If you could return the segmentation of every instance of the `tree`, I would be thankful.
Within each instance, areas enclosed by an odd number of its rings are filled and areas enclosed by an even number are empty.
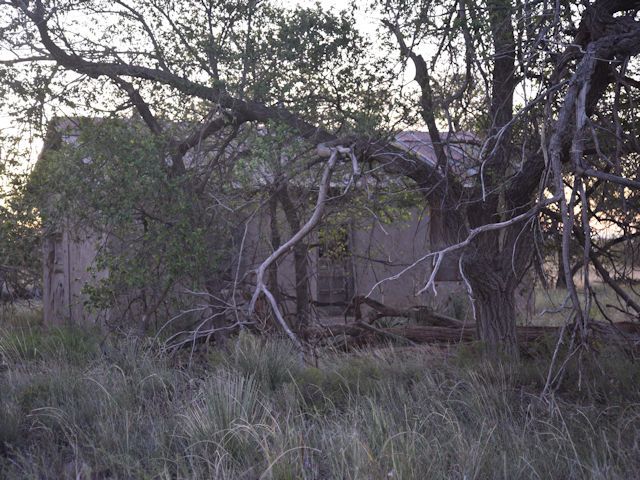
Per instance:
[[[636,136],[637,59],[640,48],[640,23],[636,20],[640,2],[633,0],[600,0],[580,6],[568,2],[488,0],[474,3],[461,0],[442,2],[391,0],[372,5],[384,20],[375,47],[354,28],[357,9],[333,15],[318,8],[283,10],[265,1],[215,1],[171,3],[159,0],[60,2],[10,0],[0,3],[6,6],[3,48],[16,56],[5,62],[4,76],[21,98],[38,100],[26,113],[33,119],[55,100],[76,110],[102,104],[111,111],[134,107],[153,135],[163,136],[162,118],[193,124],[192,134],[167,138],[165,148],[171,158],[170,175],[185,175],[184,155],[204,138],[245,125],[275,122],[306,142],[335,161],[336,155],[382,166],[385,172],[410,178],[432,209],[440,213],[442,235],[448,242],[436,255],[436,270],[455,253],[474,303],[479,335],[491,354],[519,355],[515,329],[514,290],[534,260],[541,232],[537,222],[544,212],[561,222],[564,271],[570,273],[569,250],[571,241],[582,243],[584,256],[605,278],[606,270],[598,267],[600,248],[592,240],[593,204],[622,226],[621,239],[636,235],[637,217],[628,204],[638,187],[636,164],[640,150]],[[394,126],[425,125],[437,155],[436,167],[421,162],[389,141]],[[480,144],[474,178],[461,178],[447,159],[449,133],[471,132]],[[589,307],[579,298],[570,274],[566,278],[574,311],[568,320],[576,329],[579,348],[588,348]],[[399,54],[401,68],[413,65],[418,92],[412,92],[395,79],[399,71],[390,59]],[[636,301],[618,287],[627,305],[638,312]]]
[[[25,154],[18,137],[13,136],[0,137],[0,144],[4,147],[0,151],[0,183],[2,190],[0,197],[0,303],[11,302],[21,299],[34,297],[40,286],[41,267],[38,237],[39,225],[37,213],[34,206],[25,201],[25,192],[27,188],[27,172],[20,168],[20,161]]]
[[[446,178],[450,186],[442,204],[454,221],[445,225],[452,242],[465,240],[460,264],[473,292],[481,337],[492,346],[513,355],[516,349],[513,315],[513,290],[531,263],[535,250],[535,218],[543,209],[557,213],[562,224],[564,270],[570,273],[569,248],[574,222],[586,232],[581,243],[588,256],[593,198],[612,186],[608,182],[637,189],[638,183],[624,175],[624,164],[631,165],[635,162],[634,129],[625,130],[619,117],[622,110],[621,86],[628,83],[629,59],[638,53],[639,24],[633,19],[638,7],[637,2],[596,1],[581,11],[574,11],[569,4],[554,9],[545,2],[490,2],[476,5],[460,2],[410,10],[401,2],[384,4],[389,13],[385,24],[395,37],[403,55],[413,61],[421,91],[421,111],[435,145],[442,141],[435,125],[438,99],[450,126],[469,120],[474,108],[457,109],[458,115],[452,114],[451,104],[478,101],[472,93],[475,84],[481,81],[486,93],[474,120],[484,134],[479,181],[466,192],[454,179]],[[438,33],[446,36],[428,63],[416,50],[426,36]],[[575,311],[585,337],[589,312],[582,309],[571,276],[566,275]],[[444,58],[451,61],[453,73],[442,79],[426,65],[435,65]],[[461,79],[436,97],[431,84],[438,80],[450,81]],[[607,147],[607,134],[618,124],[616,148]],[[471,233],[496,223],[503,227],[471,237]],[[518,87],[524,104],[515,112],[513,99]],[[574,212],[577,197],[582,205],[582,218],[575,221]],[[635,231],[636,222],[627,217],[624,222],[628,232]],[[572,28],[572,22],[580,14],[581,22],[577,29]],[[558,40],[569,45],[563,50],[555,50]],[[627,89],[627,102],[633,102],[633,92]],[[570,199],[565,198],[565,187],[571,188]],[[408,40],[404,31],[410,28],[412,37]],[[613,104],[608,100],[612,92],[616,97]],[[557,203],[560,213],[550,206]],[[594,204],[605,206],[599,198]]]
[[[206,219],[205,225],[218,224],[211,219],[210,190],[222,187],[227,179],[221,174],[229,164],[230,152],[247,136],[260,137],[258,130],[238,129],[246,120],[238,118],[234,109],[223,108],[215,101],[206,100],[207,94],[219,95],[229,88],[241,97],[249,95],[271,104],[288,99],[301,115],[316,118],[326,115],[325,122],[335,122],[334,118],[318,111],[336,100],[344,91],[334,93],[335,88],[320,79],[331,71],[346,77],[354,74],[337,63],[334,57],[347,58],[362,49],[362,42],[349,27],[348,18],[340,18],[315,10],[281,11],[266,5],[201,5],[202,9],[189,13],[195,15],[201,14],[210,21],[197,27],[198,31],[185,36],[172,17],[176,12],[153,2],[138,5],[135,12],[123,3],[113,16],[127,27],[132,22],[154,19],[159,30],[153,33],[148,29],[141,34],[151,34],[153,44],[164,28],[169,43],[176,42],[170,49],[193,48],[189,41],[211,43],[207,48],[222,50],[215,57],[206,52],[200,52],[201,57],[178,62],[161,60],[162,68],[180,87],[171,89],[174,97],[167,99],[166,91],[156,91],[157,83],[145,93],[166,100],[167,104],[142,100],[139,90],[147,87],[142,84],[135,86],[115,74],[108,77],[107,85],[99,81],[104,88],[109,88],[108,82],[114,82],[125,96],[123,104],[114,109],[128,108],[133,101],[155,140],[147,140],[151,146],[167,150],[165,155],[150,154],[147,158],[158,158],[158,163],[141,172],[135,161],[138,150],[147,148],[136,140],[132,151],[115,152],[112,145],[129,143],[115,141],[111,132],[104,132],[105,139],[82,139],[82,143],[91,144],[92,152],[76,152],[77,158],[106,157],[105,149],[113,156],[117,156],[119,165],[109,165],[111,169],[127,170],[127,162],[133,162],[126,177],[135,181],[152,173],[153,179],[166,174],[168,181],[180,186],[183,196],[194,210],[194,217]],[[150,227],[159,219],[169,226],[170,212],[154,217],[155,209],[149,206],[155,196],[144,199],[145,191],[125,202],[124,195],[114,195],[106,189],[102,197],[94,199],[108,218],[117,220],[119,213],[108,206],[133,204],[138,212],[128,213],[143,218]],[[186,154],[192,155],[196,146],[201,149],[203,142],[216,143],[223,148],[205,168],[197,172],[185,170],[184,159]],[[207,75],[214,86],[209,88],[204,101],[191,93],[194,85],[186,86],[181,78],[185,71],[193,68],[199,71],[195,75]],[[204,282],[209,293],[216,296],[225,286],[225,271],[211,258],[208,277]],[[75,89],[63,99],[66,104],[85,105],[98,102],[92,87]],[[279,64],[285,75],[275,78],[273,69],[246,59],[238,63],[237,58],[251,53],[254,49],[260,51],[261,56]],[[350,104],[342,109],[351,117],[351,122],[361,122],[372,105],[350,111],[358,105]],[[111,1],[103,5],[97,4],[81,6],[82,12],[97,15],[109,15]],[[311,33],[327,36],[326,44],[309,45],[298,38]],[[215,257],[223,254],[218,239],[210,234],[208,253]],[[112,185],[119,191],[131,190],[132,182],[114,176]],[[282,185],[286,185],[287,175],[281,175],[276,190],[281,203],[287,204]],[[35,112],[45,112],[45,105],[38,101],[25,112],[32,119]],[[140,265],[149,264],[143,255],[132,258],[138,260],[138,268],[126,268],[127,272],[140,271]],[[263,128],[273,109],[265,109],[268,114],[259,114]],[[106,107],[113,107],[107,102],[120,102],[117,93],[104,102]],[[111,274],[108,282],[117,285],[126,284]],[[37,67],[35,72],[21,72],[40,79],[41,70]],[[64,191],[64,173],[55,191]],[[12,48],[19,49],[22,40],[18,35]],[[296,221],[294,212],[286,217],[294,226]],[[57,67],[45,73],[56,78]],[[21,81],[16,81],[14,90],[19,94]],[[111,264],[110,272],[124,270]],[[313,96],[310,102],[301,100],[307,94]],[[285,94],[294,89],[300,97]],[[254,157],[260,154],[254,140]],[[95,162],[91,167],[104,166],[104,162]],[[89,185],[90,193],[96,193],[95,185]],[[169,34],[178,31],[181,35],[172,38]],[[300,145],[299,150],[308,150],[308,145]],[[221,32],[214,23],[226,27]],[[300,277],[307,276],[298,267]],[[223,65],[223,75],[216,73]],[[181,128],[167,128],[167,123]],[[62,31],[62,35],[71,35],[70,31]],[[159,240],[165,236],[148,236]],[[156,301],[142,302],[154,306]],[[249,169],[251,161],[243,161]],[[193,66],[192,61],[199,63],[199,68]],[[141,38],[129,38],[134,43]],[[144,63],[156,54],[152,52]],[[50,171],[45,177],[55,177]],[[151,251],[141,247],[142,253]],[[25,45],[32,45],[28,38]],[[119,57],[125,53],[113,53]],[[183,111],[179,105],[187,105]]]

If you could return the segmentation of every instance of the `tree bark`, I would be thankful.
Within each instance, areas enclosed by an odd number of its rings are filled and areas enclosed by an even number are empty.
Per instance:
[[[307,243],[304,241],[300,241],[293,246],[295,277],[296,303],[296,314],[297,320],[295,328],[299,330],[308,327],[310,316],[310,302],[307,262]],[[300,230],[300,220],[296,208],[291,199],[288,188],[285,184],[278,192],[278,197],[281,203],[292,234]]]
[[[565,272],[563,260],[562,246],[559,244],[556,252],[557,256],[557,279],[555,285],[555,289],[566,289],[567,285]]]
[[[502,355],[516,359],[520,356],[516,332],[515,303],[515,290],[520,279],[519,266],[528,264],[530,253],[518,246],[520,225],[501,231],[488,232],[475,240],[472,248],[465,252],[463,258],[465,275],[471,287],[475,310],[478,337],[485,342],[486,353],[491,357]],[[489,153],[483,160],[479,182],[475,187],[474,197],[479,199],[467,209],[467,220],[472,227],[493,222],[500,218],[500,185],[504,182],[506,170],[510,164],[513,148],[510,123],[513,118],[513,94],[516,83],[515,76],[515,45],[511,3],[503,0],[491,0],[488,4],[490,25],[494,52],[491,85],[491,102],[489,108]],[[517,216],[526,204],[510,204],[512,215]],[[509,205],[510,200],[505,197],[504,202]]]
[[[277,212],[277,199],[274,195],[269,201],[270,230],[271,242],[271,248],[275,251],[281,246],[281,240],[278,223]],[[278,265],[276,261],[269,267],[267,284],[269,289],[272,293],[277,304],[281,304],[281,295],[278,278]]]
[[[485,348],[490,357],[503,354],[510,358],[517,359],[519,355],[519,349],[517,341],[515,311],[515,296],[513,287],[500,290],[488,292],[489,294],[480,294],[475,297],[475,306],[480,339],[486,342]]]
[[[463,270],[472,290],[478,338],[484,342],[486,351],[489,357],[507,356],[516,360],[519,356],[519,350],[516,331],[515,291],[520,279],[516,276],[528,259],[530,249],[518,248],[514,251],[507,241],[507,246],[502,249],[496,247],[490,250],[483,244],[484,250],[473,248],[463,255]],[[521,251],[525,255],[517,255]]]
[[[485,344],[486,351],[491,358],[501,354],[516,360],[519,356],[519,351],[516,332],[515,303],[515,288],[503,281],[497,279],[497,272],[488,272],[484,275],[469,281],[473,286],[478,336]],[[494,280],[492,288],[488,286],[486,282],[489,279]]]

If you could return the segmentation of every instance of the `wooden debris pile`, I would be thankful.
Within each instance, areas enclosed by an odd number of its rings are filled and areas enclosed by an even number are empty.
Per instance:
[[[443,344],[470,342],[477,339],[476,324],[466,323],[454,318],[434,312],[425,307],[414,307],[404,310],[397,309],[363,297],[356,297],[353,308],[354,316],[349,319],[345,317],[344,323],[334,323],[315,326],[304,332],[306,338],[335,340],[334,344],[345,347],[373,343],[385,338],[400,340],[410,344],[438,343]],[[593,320],[589,325],[591,335],[598,341],[616,344],[622,347],[636,350],[640,349],[640,323],[624,322],[612,324]],[[555,339],[562,333],[561,327],[539,326],[517,326],[518,341],[524,348],[546,336]],[[400,325],[383,327],[376,324],[381,318],[407,318],[411,323]],[[370,311],[364,316],[362,307],[367,305]]]

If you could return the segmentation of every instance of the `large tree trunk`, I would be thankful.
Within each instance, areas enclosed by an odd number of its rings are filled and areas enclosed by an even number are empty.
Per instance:
[[[503,276],[503,272],[492,270],[490,264],[483,270],[467,276],[472,288],[478,338],[484,342],[485,349],[489,356],[505,355],[511,358],[518,359],[519,353],[516,331],[515,300],[515,280],[509,275]]]
[[[475,305],[479,338],[485,343],[485,348],[488,354],[493,357],[500,354],[505,355],[510,358],[518,359],[519,349],[517,341],[515,310],[515,289],[510,286],[502,284],[493,286],[494,288],[484,290],[476,284],[475,293]],[[480,279],[482,284],[486,286],[486,281],[492,278],[492,271]]]
[[[531,251],[521,248],[523,239],[519,240],[521,225],[499,232],[488,232],[477,239],[473,248],[466,252],[472,260],[465,265],[465,273],[472,289],[479,338],[485,343],[486,351],[491,358],[502,354],[514,359],[520,357],[516,333],[515,300],[515,290],[524,265],[528,265]],[[491,153],[483,160],[485,167],[482,183],[476,186],[475,196],[479,201],[467,210],[469,224],[474,227],[500,220],[501,212],[500,186],[505,181],[505,172],[510,164],[513,146],[511,141],[512,129],[509,125],[513,117],[513,94],[516,83],[515,75],[515,44],[512,20],[513,8],[508,0],[492,0],[487,3],[494,50],[494,63],[492,71],[492,88],[489,115],[491,123],[488,133],[490,139]],[[513,199],[503,198],[504,203],[508,204],[513,216],[524,206],[520,203],[510,204]],[[486,188],[481,194],[481,185]]]
[[[474,305],[478,338],[484,342],[486,352],[490,357],[503,356],[515,359],[519,357],[516,329],[515,291],[530,263],[532,249],[526,234],[522,234],[521,224],[506,230],[504,237],[499,240],[492,236],[478,239],[463,255],[463,270],[471,288]]]

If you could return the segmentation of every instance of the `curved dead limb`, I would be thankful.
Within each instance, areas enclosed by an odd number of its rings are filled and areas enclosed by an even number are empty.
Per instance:
[[[289,327],[283,317],[280,311],[273,295],[264,285],[259,291],[256,287],[256,292],[262,291],[269,301],[275,314],[278,321],[289,337],[294,344],[298,352],[300,364],[303,365],[304,361],[303,356],[303,348],[301,343],[297,337]]]
[[[332,173],[335,166],[338,155],[344,147],[331,148],[330,156],[324,171],[316,204],[313,214],[307,223],[286,242],[276,250],[260,265],[256,271],[256,286],[249,307],[249,316],[253,315],[256,302],[261,292],[266,296],[270,303],[278,321],[283,329],[299,351],[301,362],[302,360],[302,345],[294,333],[289,327],[282,316],[272,294],[268,289],[264,281],[264,276],[267,268],[282,256],[288,252],[311,231],[319,222],[323,213]],[[348,153],[351,150],[345,149]]]

